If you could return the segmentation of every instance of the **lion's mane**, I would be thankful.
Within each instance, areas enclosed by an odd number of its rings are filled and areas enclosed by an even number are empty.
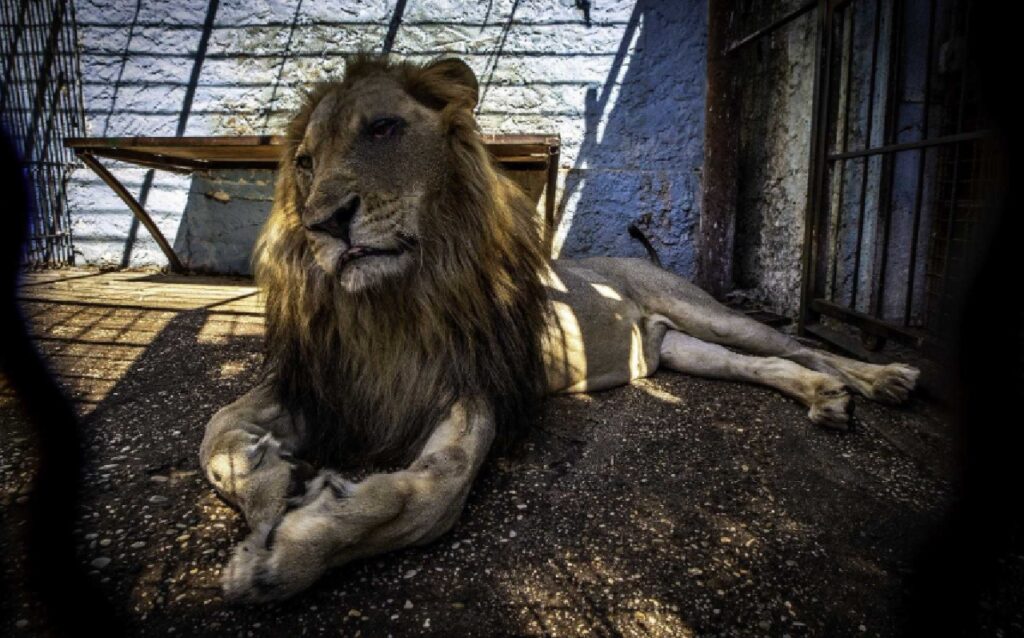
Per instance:
[[[493,406],[499,440],[509,441],[523,428],[546,384],[540,344],[546,301],[541,275],[545,262],[537,217],[532,204],[512,182],[498,174],[481,139],[471,110],[476,98],[465,87],[414,64],[362,57],[349,61],[344,81],[315,87],[288,128],[286,158],[292,157],[315,107],[327,93],[370,74],[387,73],[400,80],[411,96],[440,111],[446,134],[443,186],[433,193],[421,216],[418,264],[404,276],[360,293],[348,293],[315,264],[300,222],[293,165],[287,159],[280,164],[272,212],[261,233],[255,252],[255,274],[266,304],[265,364],[282,402],[305,425],[306,452],[321,463],[347,467],[388,466],[409,461],[457,398],[481,399]]]

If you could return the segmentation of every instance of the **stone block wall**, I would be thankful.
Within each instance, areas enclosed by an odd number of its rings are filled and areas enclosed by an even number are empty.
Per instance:
[[[88,135],[94,136],[263,134],[280,132],[304,85],[342,74],[345,55],[362,50],[380,51],[389,31],[397,24],[392,55],[423,62],[449,53],[463,58],[479,75],[482,95],[478,116],[484,131],[496,133],[559,133],[562,139],[555,251],[562,255],[644,255],[641,247],[627,236],[626,226],[633,221],[646,230],[667,266],[685,276],[693,275],[694,249],[692,230],[699,216],[703,130],[706,3],[699,0],[607,0],[594,3],[586,14],[573,0],[442,0],[407,3],[398,22],[394,0],[136,0],[76,0]],[[252,241],[269,208],[273,179],[271,171],[218,172],[210,175],[183,176],[111,163],[114,173],[141,199],[189,267],[216,272],[247,272]],[[75,172],[68,192],[78,263],[142,266],[166,263],[157,246],[133,221],[128,209],[85,167]],[[211,26],[204,56],[197,60],[208,20]]]

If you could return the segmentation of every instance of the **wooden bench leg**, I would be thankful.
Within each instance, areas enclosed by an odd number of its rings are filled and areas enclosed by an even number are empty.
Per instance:
[[[171,246],[149,215],[142,206],[135,198],[91,153],[81,152],[77,155],[123,200],[137,218],[146,228],[157,243],[168,260],[171,270],[175,272],[182,272],[186,270]]]
[[[553,240],[557,229],[558,221],[556,217],[556,193],[560,152],[560,145],[550,145],[548,151],[545,193],[545,220],[544,239],[547,256],[551,256]]]

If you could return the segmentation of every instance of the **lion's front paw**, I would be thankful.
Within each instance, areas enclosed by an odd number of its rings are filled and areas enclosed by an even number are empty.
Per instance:
[[[288,598],[312,585],[333,561],[334,555],[352,526],[337,517],[341,506],[350,494],[353,484],[334,472],[325,469],[308,482],[302,495],[289,499],[289,509],[274,524],[262,524],[237,546],[224,572],[222,581],[226,598],[235,602],[252,603]]]
[[[898,404],[906,401],[915,386],[920,375],[920,370],[908,365],[895,363],[883,366],[872,383],[869,398],[886,403]]]
[[[331,503],[340,502],[349,496],[354,488],[354,484],[339,473],[329,470],[321,470],[306,482],[300,492],[288,499],[288,506],[292,510],[308,506],[317,501],[324,501],[323,505],[330,506]]]
[[[322,573],[323,567],[318,559],[295,554],[280,543],[275,542],[275,528],[269,525],[265,525],[252,533],[236,547],[223,573],[222,582],[225,599],[240,603],[254,603],[285,599],[296,594],[311,585]]]
[[[815,389],[808,415],[812,422],[823,426],[840,429],[847,429],[853,409],[853,404],[850,395],[843,384],[838,380],[827,378]]]
[[[267,540],[272,529],[270,525],[265,525],[237,545],[223,573],[222,580],[225,598],[232,601],[253,603],[286,597],[278,593],[280,588],[274,573],[269,567],[271,552],[267,547]]]

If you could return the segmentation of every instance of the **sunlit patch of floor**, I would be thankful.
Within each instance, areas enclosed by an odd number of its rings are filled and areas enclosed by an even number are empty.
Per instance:
[[[168,528],[166,534],[147,549],[147,562],[132,586],[130,609],[141,622],[157,607],[169,609],[210,605],[219,599],[221,590],[220,580],[223,565],[228,559],[230,541],[238,534],[241,524],[238,514],[209,491],[201,497],[193,509],[197,519],[187,524]]]
[[[646,378],[638,379],[632,383],[648,395],[660,401],[675,405],[680,405],[684,402],[681,398],[664,390],[656,381]]]
[[[147,371],[137,365],[139,357],[177,316],[190,312],[202,312],[207,316],[196,342],[203,344],[219,345],[241,337],[260,337],[263,329],[262,306],[250,279],[175,275],[144,272],[103,272],[81,269],[25,273],[17,294],[34,340],[83,416],[109,397],[129,369],[135,374]],[[5,379],[0,378],[0,406],[12,399],[12,391]],[[248,362],[225,363],[222,376],[235,376]]]
[[[691,636],[695,633],[682,616],[679,606],[645,594],[642,574],[630,572],[629,567],[612,557],[605,561],[600,555],[588,557],[567,551],[564,556],[549,559],[542,568],[529,571],[516,571],[510,574],[502,593],[526,634],[555,636],[602,635],[660,637],[664,636],[683,637]],[[609,599],[609,591],[624,587],[633,589],[638,593],[625,599]]]
[[[911,552],[940,514],[947,495],[943,472],[933,467],[949,448],[940,417],[918,401],[899,409],[859,402],[857,430],[841,435],[808,424],[803,406],[769,389],[662,372],[627,387],[605,392],[554,397],[545,404],[519,450],[491,459],[480,474],[457,526],[438,541],[335,569],[307,592],[282,604],[248,607],[225,604],[220,592],[220,576],[234,546],[250,532],[239,513],[217,497],[198,467],[198,452],[207,420],[259,379],[263,327],[258,297],[249,281],[149,274],[63,271],[31,275],[20,294],[38,344],[78,406],[87,450],[86,486],[75,531],[76,546],[90,577],[140,635],[411,635],[660,636],[837,635],[836,627],[883,635],[893,633],[893,600]],[[0,496],[7,517],[24,523],[35,460],[32,433],[16,410],[0,411]],[[22,595],[0,600],[0,611],[20,615],[37,627]],[[25,554],[12,535],[0,536],[0,555],[14,566]]]

